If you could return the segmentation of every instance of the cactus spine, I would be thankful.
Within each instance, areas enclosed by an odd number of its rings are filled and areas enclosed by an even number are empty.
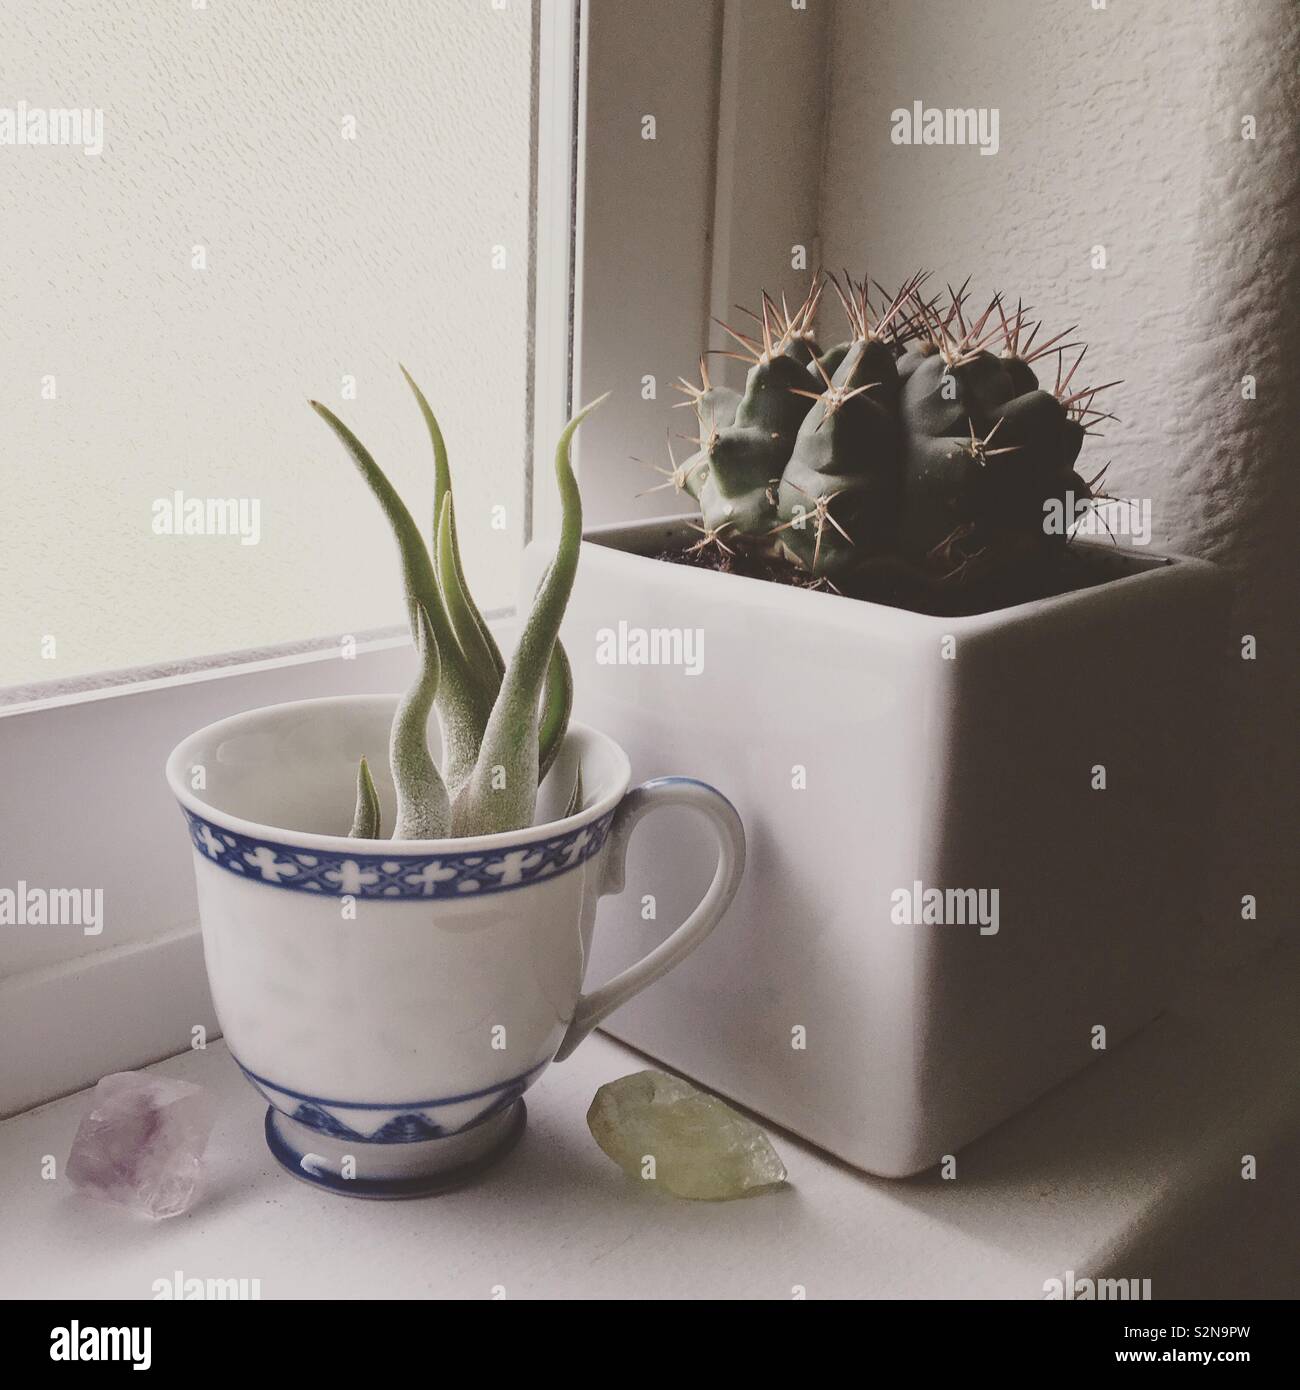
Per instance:
[[[1000,293],[976,316],[967,315],[968,285],[928,299],[922,291],[930,276],[918,271],[893,294],[848,277],[817,276],[804,302],[793,311],[764,294],[753,335],[721,323],[740,351],[725,353],[749,364],[743,393],[712,383],[702,358],[701,383],[679,382],[698,419],[697,453],[668,472],[668,481],[700,502],[702,537],[691,550],[717,549],[724,557],[778,562],[805,582],[870,596],[873,575],[892,573],[928,591],[1032,574],[1068,539],[1044,524],[1049,507],[1071,494],[1078,505],[1097,494],[1074,468],[1086,435],[1110,415],[1093,403],[1105,386],[1074,384],[1086,347],[1066,368],[1070,329],[1034,346],[1039,330],[1020,303],[1012,313]],[[832,286],[848,322],[849,338],[824,352],[813,325],[826,285]],[[1042,388],[1033,364],[1056,358],[1055,387]]]

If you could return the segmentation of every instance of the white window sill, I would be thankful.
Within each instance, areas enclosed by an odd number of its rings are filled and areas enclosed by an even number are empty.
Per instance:
[[[259,660],[209,665],[100,689],[69,690],[28,705],[0,706],[0,758],[10,786],[22,790],[0,804],[0,887],[12,887],[18,878],[37,886],[100,889],[104,918],[90,935],[77,926],[0,927],[0,1054],[12,1063],[0,1071],[0,1116],[12,1115],[50,1098],[76,1091],[103,1073],[146,1065],[185,1046],[196,1024],[217,1032],[204,974],[191,851],[184,824],[162,773],[167,756],[181,737],[231,713],[289,700],[405,689],[414,667],[409,637],[369,635],[346,660],[337,644],[302,652],[279,650]],[[490,619],[498,640],[508,648],[515,631],[511,614]]]
[[[65,1182],[40,1179],[42,1155],[65,1161],[87,1094],[69,1096],[0,1123],[0,1224],[8,1251],[24,1253],[0,1267],[0,1297],[146,1297],[164,1276],[258,1278],[263,1298],[489,1297],[499,1284],[509,1298],[789,1298],[800,1284],[811,1298],[1043,1298],[1044,1281],[1066,1275],[1151,1278],[1155,1297],[1296,1296],[1295,1237],[1300,1141],[1300,952],[1278,950],[1228,983],[1207,985],[1141,1035],[961,1154],[955,1182],[931,1174],[904,1183],[870,1179],[779,1132],[773,1136],[790,1172],[790,1191],[732,1204],[681,1203],[625,1180],[590,1139],[583,1116],[598,1085],[649,1063],[598,1033],[528,1093],[529,1123],[521,1144],[475,1187],[414,1203],[350,1202],[295,1182],[272,1161],[260,1137],[264,1106],[219,1044],[157,1064],[157,1070],[208,1086],[218,1108],[205,1193],[188,1214],[157,1225],[73,1193]],[[1256,1155],[1258,1178],[1241,1179],[1241,1155]]]

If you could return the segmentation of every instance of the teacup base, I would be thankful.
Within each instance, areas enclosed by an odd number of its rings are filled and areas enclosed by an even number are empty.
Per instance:
[[[265,1119],[265,1138],[272,1155],[294,1177],[340,1195],[373,1199],[404,1199],[434,1195],[469,1182],[506,1155],[522,1135],[528,1114],[522,1098],[468,1130],[441,1138],[401,1144],[381,1144],[333,1139],[269,1107]]]

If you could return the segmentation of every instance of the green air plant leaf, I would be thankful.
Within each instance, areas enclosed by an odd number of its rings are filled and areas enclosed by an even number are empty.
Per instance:
[[[381,837],[381,810],[377,792],[366,758],[361,756],[358,768],[356,805],[353,823],[348,835],[355,838],[376,839]]]
[[[438,421],[419,386],[403,366],[402,372],[416,399],[430,438],[435,464],[434,514],[435,518],[434,553],[438,581],[455,633],[468,660],[477,669],[495,668],[497,678],[492,687],[492,699],[497,695],[506,664],[466,583],[458,541],[447,450]],[[545,777],[559,751],[567,730],[572,704],[572,680],[570,664],[561,644],[557,640],[545,683],[540,738],[539,782]]]
[[[419,529],[392,484],[353,432],[324,405],[312,400],[312,408],[331,426],[377,499],[392,528],[399,547],[413,638],[419,643],[418,607],[425,608],[442,666],[437,702],[444,735],[444,774],[453,792],[464,784],[473,769],[492,705],[496,686],[495,675],[471,669],[454,634],[443,603],[432,563]]]
[[[562,508],[561,532],[556,556],[540,585],[485,730],[477,762],[456,803],[454,834],[479,835],[521,828],[533,822],[539,776],[539,702],[556,644],[558,630],[572,589],[581,545],[582,516],[581,497],[568,454],[572,436],[584,419],[607,398],[603,396],[573,416],[562,434],[556,449],[555,467]]]
[[[452,496],[449,490],[443,496],[438,521],[434,551],[439,583],[453,631],[467,661],[475,671],[483,674],[485,681],[490,672],[494,683],[493,697],[499,689],[504,663],[499,650],[465,585],[458,561]]]
[[[439,686],[440,670],[439,651],[427,610],[421,604],[418,608],[419,633],[418,646],[421,668],[414,683],[400,703],[392,726],[390,744],[390,762],[397,798],[397,818],[394,833],[394,839],[434,839],[446,837],[450,827],[450,802],[447,789],[428,750],[427,737],[428,718]]]
[[[461,595],[466,612],[463,619],[475,626],[496,676],[490,687],[494,699],[505,669],[505,661],[465,582],[453,513],[450,518],[448,537],[445,544],[442,535],[442,515],[451,497],[451,477],[446,445],[436,418],[421,389],[403,365],[401,370],[415,397],[431,441],[435,464],[434,507],[434,555],[443,594],[448,597],[453,589]],[[461,624],[453,611],[451,616],[463,649],[468,654],[472,648],[461,634]]]
[[[573,689],[571,667],[564,648],[557,637],[552,654],[542,698],[542,709],[539,727],[539,784],[545,778],[558,754],[567,730],[571,713]]]
[[[576,769],[575,778],[575,785],[564,815],[566,818],[575,814],[582,809],[584,796],[583,791],[583,780],[580,762]]]

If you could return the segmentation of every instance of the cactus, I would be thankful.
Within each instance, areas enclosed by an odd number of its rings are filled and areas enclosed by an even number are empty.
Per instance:
[[[605,396],[579,411],[562,431],[554,465],[562,503],[561,535],[556,557],[539,587],[513,660],[507,666],[467,587],[458,546],[447,451],[438,423],[418,385],[402,368],[424,420],[434,455],[434,522],[431,550],[398,493],[356,435],[329,409],[315,400],[309,403],[334,431],[380,504],[398,544],[410,623],[420,665],[414,683],[399,705],[391,731],[390,763],[397,800],[394,839],[430,839],[488,834],[523,828],[533,822],[539,783],[553,764],[567,730],[572,698],[572,673],[557,634],[575,576],[581,533],[581,499],[568,455],[572,435]],[[383,811],[364,756],[358,767],[356,805],[350,835],[370,839],[380,838]],[[427,722],[435,705],[442,730],[443,766],[436,765],[428,749]],[[566,815],[581,809],[582,781],[579,767]]]
[[[1069,329],[1034,347],[1040,325],[1028,325],[1022,304],[1011,313],[999,293],[978,316],[967,318],[967,286],[930,299],[921,293],[929,274],[917,272],[894,294],[845,277],[817,276],[803,304],[793,311],[764,294],[753,335],[719,322],[741,350],[724,353],[749,365],[743,393],[712,383],[702,358],[701,383],[679,382],[699,421],[698,452],[666,472],[668,483],[697,499],[702,515],[692,553],[716,550],[725,569],[757,560],[783,567],[789,579],[870,597],[881,575],[930,598],[948,588],[974,588],[993,579],[1030,582],[1069,538],[1045,527],[1046,508],[1070,493],[1080,503],[1100,494],[1074,470],[1084,439],[1107,414],[1093,403],[1104,387],[1074,385],[1086,347],[1066,370]],[[849,339],[823,353],[812,328],[826,285],[832,286],[848,320]],[[1056,357],[1055,387],[1042,390],[1033,363]]]

